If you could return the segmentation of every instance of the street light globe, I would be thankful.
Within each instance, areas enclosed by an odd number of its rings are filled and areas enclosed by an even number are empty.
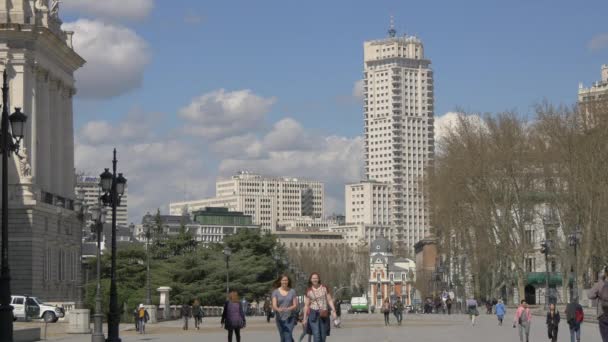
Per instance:
[[[98,221],[100,217],[100,207],[97,205],[93,205],[90,209],[90,210],[91,219],[94,221]]]
[[[112,186],[112,177],[113,179],[112,173],[110,173],[108,168],[105,168],[104,172],[100,175],[100,186],[104,192],[108,192],[111,190]]]
[[[118,194],[119,195],[123,195],[124,193],[127,181],[127,180],[123,175],[122,173],[119,173],[117,178],[116,181],[116,190]]]
[[[231,250],[228,246],[226,246],[223,251],[223,254],[226,256],[230,256],[232,251]]]
[[[12,135],[19,140],[23,138],[25,129],[25,124],[27,120],[27,116],[21,112],[21,108],[15,107],[15,112],[10,115],[9,120],[11,125],[12,131]]]

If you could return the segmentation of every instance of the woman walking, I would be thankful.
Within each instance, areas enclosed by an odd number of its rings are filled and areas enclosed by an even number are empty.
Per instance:
[[[546,322],[548,330],[548,338],[553,342],[557,342],[558,332],[558,328],[560,320],[560,314],[556,309],[555,304],[550,304],[547,314]]]
[[[389,298],[388,297],[384,299],[381,310],[384,316],[385,327],[390,325],[390,312],[391,307]]]
[[[532,315],[525,300],[522,300],[515,314],[513,325],[513,328],[515,328],[517,323],[519,327],[519,332],[520,342],[529,342],[529,336],[531,323],[531,319]]]
[[[228,332],[228,342],[232,342],[233,333],[236,337],[236,342],[241,342],[240,330],[246,327],[246,320],[244,312],[240,303],[239,295],[236,290],[231,290],[228,296],[228,300],[225,302],[221,320],[221,323]]]
[[[272,293],[272,307],[276,314],[276,323],[281,342],[293,342],[293,331],[296,321],[295,314],[298,304],[295,290],[290,287],[292,286],[291,279],[286,275],[282,275],[274,282],[274,290]]]
[[[478,307],[478,303],[476,299],[472,298],[466,300],[466,303],[471,322],[471,325],[474,326],[476,317],[477,316],[479,315]]]
[[[192,314],[194,318],[195,327],[198,331],[199,330],[202,323],[202,319],[204,315],[203,307],[201,305],[200,301],[196,298],[192,307]]]
[[[305,297],[304,321],[307,325],[307,329],[312,336],[314,342],[325,342],[330,332],[330,326],[329,309],[331,308],[331,314],[334,321],[337,317],[333,299],[327,287],[321,283],[320,277],[318,273],[312,273],[309,278],[308,287]]]
[[[505,314],[506,314],[506,309],[504,304],[502,300],[499,300],[496,306],[496,314],[499,324],[497,325],[502,326]]]

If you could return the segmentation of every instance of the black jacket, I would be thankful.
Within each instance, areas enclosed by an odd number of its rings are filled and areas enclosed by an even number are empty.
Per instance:
[[[561,318],[559,312],[556,311],[554,316],[552,318],[550,312],[547,313],[546,322],[547,325],[556,326],[558,326]]]

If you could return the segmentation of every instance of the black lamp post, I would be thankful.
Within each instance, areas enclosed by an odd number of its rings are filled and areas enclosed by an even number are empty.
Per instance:
[[[145,227],[145,232],[144,232],[146,240],[146,297],[145,302],[148,306],[152,304],[151,293],[150,269],[150,248],[151,230],[151,226],[149,222],[147,222],[144,227]]]
[[[20,108],[15,108],[15,112],[9,116],[8,109],[8,97],[9,91],[6,68],[3,74],[3,84],[2,91],[3,95],[0,144],[0,152],[2,156],[2,231],[0,285],[0,341],[13,342],[13,308],[10,304],[11,300],[10,279],[10,270],[8,262],[8,235],[8,158],[11,153],[18,153],[20,147],[20,143],[24,135],[25,124],[27,117],[25,114],[21,113]],[[9,122],[10,122],[12,134],[9,131]]]
[[[232,251],[231,250],[228,246],[226,246],[223,251],[224,257],[225,257],[226,267],[226,293],[228,296],[229,292],[229,259],[231,255]]]
[[[542,241],[541,244],[541,253],[545,255],[546,271],[546,282],[545,287],[546,285],[545,294],[545,311],[548,307],[549,297],[549,269],[548,256],[551,251],[551,240],[545,239],[547,240]]]
[[[118,305],[118,298],[116,284],[116,216],[117,208],[120,204],[121,197],[124,193],[127,180],[123,176],[120,172],[117,176],[116,169],[117,164],[116,155],[116,149],[113,150],[113,170],[111,174],[107,168],[100,176],[100,184],[101,188],[104,193],[100,198],[103,204],[112,208],[112,239],[111,272],[110,295],[110,310],[108,320],[108,335],[107,342],[120,342],[119,333],[120,313],[120,309]]]
[[[101,291],[101,244],[103,228],[103,224],[105,223],[105,210],[99,205],[94,205],[90,210],[92,222],[91,231],[96,234],[97,240],[96,263],[97,274],[95,304],[95,312],[93,316],[94,324],[94,328],[91,339],[92,342],[105,342],[105,337],[103,333],[103,317]]]
[[[577,258],[577,247],[580,242],[581,237],[582,233],[578,227],[573,233],[569,234],[568,239],[569,245],[574,248],[574,259],[573,270],[574,276],[573,289],[573,293],[570,298],[578,298],[578,294],[577,271],[577,265],[578,267]]]

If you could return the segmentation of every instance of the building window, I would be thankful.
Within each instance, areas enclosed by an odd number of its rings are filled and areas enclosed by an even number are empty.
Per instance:
[[[526,258],[525,263],[525,268],[526,272],[534,272],[535,267],[534,267],[535,262],[534,258]]]

